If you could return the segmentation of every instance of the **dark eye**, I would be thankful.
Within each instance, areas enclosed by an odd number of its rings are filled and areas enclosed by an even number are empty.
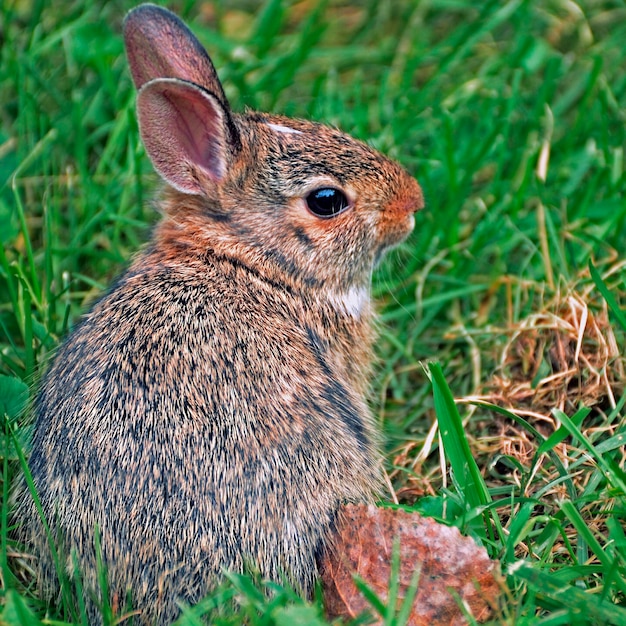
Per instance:
[[[306,198],[307,205],[310,211],[318,217],[327,218],[333,217],[339,214],[349,206],[349,202],[344,193],[337,189],[328,187],[317,189],[310,193]]]

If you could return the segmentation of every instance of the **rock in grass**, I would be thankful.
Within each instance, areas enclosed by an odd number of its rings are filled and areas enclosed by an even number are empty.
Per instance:
[[[498,562],[489,558],[485,549],[477,546],[471,538],[462,536],[457,528],[449,527],[414,513],[363,505],[348,505],[342,508],[342,518],[332,545],[320,564],[326,610],[330,617],[354,617],[373,608],[354,583],[354,574],[363,580],[385,605],[389,604],[390,584],[394,574],[392,565],[394,544],[399,545],[399,569],[396,611],[400,609],[417,575],[417,589],[406,624],[413,626],[427,626],[458,625],[466,623],[460,603],[479,621],[487,620],[496,606],[502,585],[498,572]],[[383,624],[382,618],[375,623]]]

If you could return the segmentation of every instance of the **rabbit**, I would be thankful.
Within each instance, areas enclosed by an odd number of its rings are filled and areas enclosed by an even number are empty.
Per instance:
[[[63,342],[44,375],[35,403],[30,471],[44,513],[69,575],[80,574],[91,623],[100,623],[98,604],[108,602],[118,613],[131,603],[137,624],[168,624],[178,616],[181,603],[194,604],[216,587],[226,571],[255,571],[268,580],[287,582],[307,598],[314,590],[318,564],[344,502],[373,502],[382,492],[381,436],[367,402],[376,319],[370,296],[371,272],[384,253],[408,237],[424,198],[419,184],[402,166],[340,131],[318,123],[257,112],[233,112],[208,54],[183,22],[166,9],[146,3],[132,10],[124,20],[124,36],[131,75],[138,91],[137,110],[140,133],[147,154],[164,184],[157,203],[163,214],[148,245]],[[49,543],[30,493],[23,485],[17,497],[23,539],[37,557],[41,587],[52,597],[58,584]],[[109,598],[102,597],[95,539],[98,531]]]

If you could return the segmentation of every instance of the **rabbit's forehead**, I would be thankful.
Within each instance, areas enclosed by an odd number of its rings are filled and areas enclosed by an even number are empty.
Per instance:
[[[253,119],[260,134],[258,144],[268,150],[267,158],[271,165],[268,171],[273,171],[284,180],[301,180],[305,177],[316,176],[331,176],[342,184],[356,183],[362,179],[370,182],[374,179],[384,177],[388,183],[396,176],[402,177],[401,169],[398,165],[367,145],[336,129],[313,122],[276,116],[257,115]],[[261,162],[260,167],[267,165]]]

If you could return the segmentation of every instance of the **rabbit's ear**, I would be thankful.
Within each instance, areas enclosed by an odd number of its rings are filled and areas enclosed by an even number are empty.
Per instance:
[[[124,36],[128,59],[135,86],[139,90],[145,83],[158,78],[177,78],[195,83],[213,94],[220,102],[223,108],[228,110],[229,106],[215,69],[206,51],[186,25],[175,15],[166,9],[150,4],[143,4],[129,12],[124,21]]]
[[[140,133],[147,152],[155,168],[164,179],[181,192],[191,194],[203,194],[207,192],[206,182],[218,182],[224,177],[232,148],[228,138],[228,113],[214,95],[191,83],[172,78],[159,78],[146,83],[139,91],[137,105]]]

